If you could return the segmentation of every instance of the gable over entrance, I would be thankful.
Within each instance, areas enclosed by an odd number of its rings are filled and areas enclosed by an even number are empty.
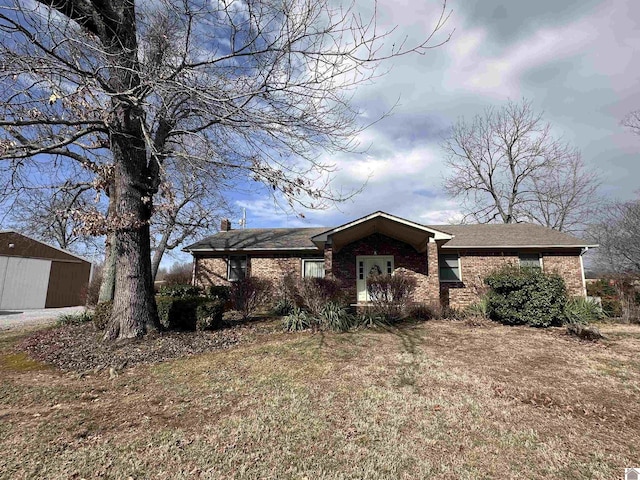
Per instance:
[[[438,230],[391,215],[384,212],[379,211],[365,217],[329,230],[312,237],[312,241],[320,248],[330,245],[334,253],[339,252],[344,246],[374,234],[380,234],[411,245],[417,252],[424,253],[431,238],[435,241],[452,239],[454,235]]]

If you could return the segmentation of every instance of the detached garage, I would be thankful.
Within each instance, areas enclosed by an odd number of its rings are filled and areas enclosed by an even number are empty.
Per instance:
[[[91,263],[80,257],[13,231],[0,231],[0,310],[9,310],[51,308],[84,305],[91,271]]]

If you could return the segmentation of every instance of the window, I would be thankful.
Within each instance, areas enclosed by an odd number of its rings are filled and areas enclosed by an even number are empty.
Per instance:
[[[441,281],[456,282],[461,281],[459,258],[458,254],[445,254],[439,256],[439,277]]]
[[[228,281],[236,281],[244,279],[246,275],[247,267],[247,256],[230,256],[228,262]]]
[[[520,253],[519,256],[519,263],[521,268],[532,268],[541,269],[541,261],[539,253]]]
[[[303,269],[303,278],[324,278],[325,274],[324,265],[324,259],[302,259]]]

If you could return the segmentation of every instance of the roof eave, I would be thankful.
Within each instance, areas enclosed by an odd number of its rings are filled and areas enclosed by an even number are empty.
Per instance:
[[[524,245],[485,245],[481,246],[475,245],[465,245],[461,246],[453,245],[448,245],[444,244],[441,248],[446,249],[496,249],[500,248],[504,249],[533,248],[596,248],[600,246],[597,244],[593,244],[589,245],[585,244],[573,245],[546,245],[542,244]]]
[[[381,211],[376,212],[371,214],[327,231],[310,238],[315,244],[327,242],[329,236],[336,233],[353,227],[370,220],[377,218],[384,218],[393,221],[433,234],[434,240],[451,240],[453,235],[404,219],[389,214]]]

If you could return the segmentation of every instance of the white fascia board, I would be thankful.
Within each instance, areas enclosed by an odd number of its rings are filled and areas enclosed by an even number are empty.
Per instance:
[[[204,248],[184,249],[181,251],[190,253],[199,252],[233,252],[244,251],[248,252],[263,251],[308,251],[306,250],[321,251],[317,247],[313,247],[288,247],[266,248],[228,248],[220,249],[208,248]]]
[[[534,245],[505,245],[483,246],[447,246],[446,244],[441,247],[443,249],[490,249],[507,248],[511,249],[532,248],[596,248],[600,245],[540,245],[542,244]]]
[[[326,242],[329,235],[348,229],[370,220],[377,218],[383,218],[433,234],[434,240],[450,240],[454,236],[441,231],[435,230],[420,224],[379,211],[374,213],[330,230],[315,236],[311,238],[315,242]]]

